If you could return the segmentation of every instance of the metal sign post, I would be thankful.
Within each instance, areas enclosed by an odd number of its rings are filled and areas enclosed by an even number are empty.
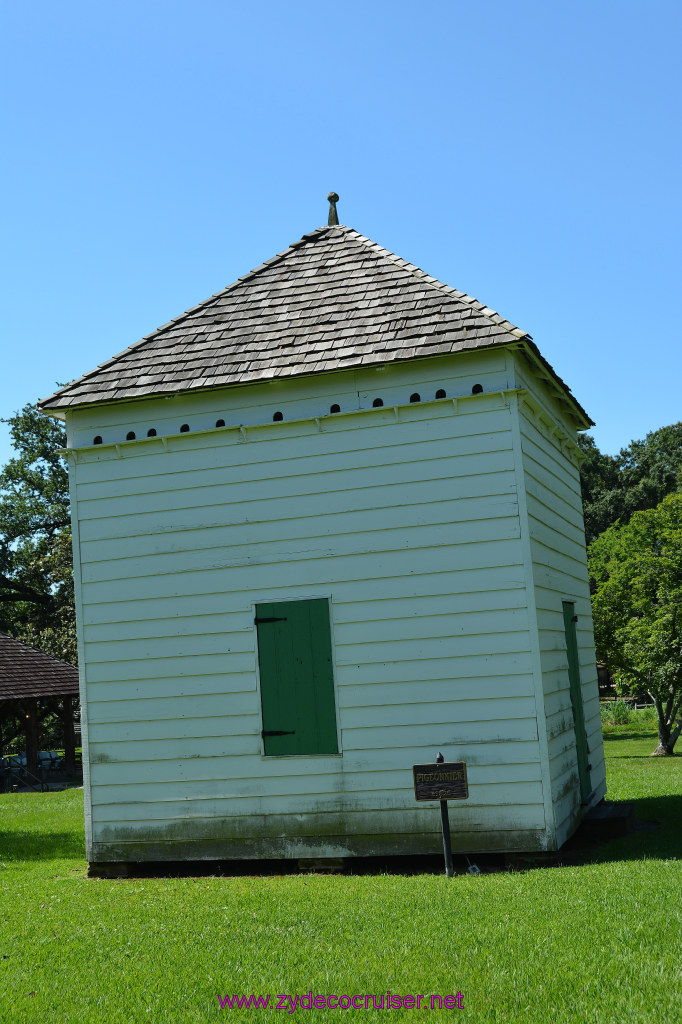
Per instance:
[[[440,802],[441,820],[446,877],[451,878],[454,874],[452,855],[448,808],[446,799],[442,799]]]
[[[468,799],[468,786],[465,762],[446,763],[443,754],[439,751],[435,763],[423,765],[413,765],[415,796],[416,800],[433,800],[438,799],[440,803],[441,819],[446,877],[451,878],[454,873],[452,855],[448,808],[447,803],[448,799]]]

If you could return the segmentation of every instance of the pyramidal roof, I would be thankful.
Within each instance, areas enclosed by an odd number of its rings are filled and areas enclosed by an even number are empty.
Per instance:
[[[316,229],[235,282],[39,403],[43,410],[57,410],[105,401],[118,401],[283,378],[472,350],[513,343],[526,343],[587,422],[591,422],[525,333],[482,303],[432,277],[349,227],[334,225]]]

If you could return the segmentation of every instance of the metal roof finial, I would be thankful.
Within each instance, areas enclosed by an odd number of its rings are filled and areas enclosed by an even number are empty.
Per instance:
[[[339,200],[339,195],[334,192],[330,192],[327,197],[329,201],[330,205],[328,219],[328,225],[331,226],[339,224],[338,216],[336,208],[336,204]]]

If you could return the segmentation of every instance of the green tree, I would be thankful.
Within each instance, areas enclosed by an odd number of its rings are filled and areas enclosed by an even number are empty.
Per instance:
[[[671,754],[682,729],[682,492],[668,496],[653,509],[633,514],[628,524],[608,528],[589,548],[589,566],[594,595],[592,600],[597,656],[608,668],[622,693],[648,691],[657,709],[659,742],[654,754]]]
[[[627,523],[634,512],[653,508],[667,495],[682,489],[682,421],[648,433],[643,440],[633,441],[615,457],[602,454],[589,434],[581,436],[579,442],[584,459],[581,469],[581,483],[585,521],[586,538],[588,545],[601,533],[616,522]]]
[[[586,540],[589,545],[604,530],[618,520],[621,511],[620,492],[620,473],[616,458],[601,453],[591,435],[578,435],[578,442],[583,458],[580,474],[585,526]]]
[[[59,449],[67,443],[62,425],[39,413],[35,406],[28,405],[7,420],[16,454],[0,472],[0,630],[66,661],[76,664],[76,640],[67,470]]]

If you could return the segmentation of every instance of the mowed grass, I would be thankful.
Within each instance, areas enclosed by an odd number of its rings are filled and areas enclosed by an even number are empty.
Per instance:
[[[296,1016],[315,1021],[362,1016],[366,1020],[443,1020],[452,1016],[472,1024],[498,1022],[595,1022],[615,1024],[682,1020],[682,758],[650,758],[655,736],[623,727],[608,731],[609,799],[634,799],[639,818],[660,820],[660,828],[570,853],[572,865],[477,876],[313,876],[104,880],[87,879],[83,855],[82,793],[0,795],[0,1022],[11,1024],[54,1022],[133,1024],[279,1018],[286,1010],[221,1009],[218,997],[228,994],[382,994],[461,994],[462,1010],[414,1009],[295,1009]]]

